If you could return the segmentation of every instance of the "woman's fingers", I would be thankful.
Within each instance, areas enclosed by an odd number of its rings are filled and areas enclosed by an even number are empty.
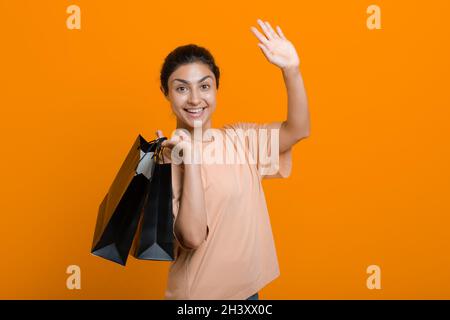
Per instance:
[[[157,137],[159,138],[163,137],[163,134],[161,130],[157,130],[156,133]]]
[[[169,138],[165,140],[161,143],[161,146],[170,148],[171,149],[181,142],[185,143],[189,143],[191,140],[189,134],[182,129],[177,129],[173,135],[169,140]],[[159,138],[163,137],[163,134],[161,130],[156,130],[156,134]]]
[[[190,132],[185,129],[177,128],[179,129],[176,129],[173,135],[173,137],[177,137],[180,141],[184,141],[188,142],[191,141]]]
[[[276,27],[279,34],[282,39],[287,40],[287,39],[279,26]]]
[[[274,31],[272,27],[268,21],[265,22],[265,23],[268,29],[270,34],[274,39],[278,39],[280,38],[276,32]]]
[[[180,131],[179,134],[182,140],[184,141],[188,141],[190,140],[190,136],[185,132],[184,131]]]
[[[280,39],[287,40],[287,39],[281,29],[280,26],[276,26],[276,31],[274,30],[268,21],[262,21],[261,19],[257,19],[257,23],[259,24],[265,35],[261,34],[258,29],[252,26],[251,30],[255,35],[263,44],[267,46],[267,43],[271,40],[276,39]]]
[[[268,43],[268,41],[266,37],[264,35],[260,33],[258,29],[252,26],[251,29],[251,30],[255,35],[258,39],[259,41],[260,39],[261,43],[266,44]]]
[[[273,37],[267,25],[260,19],[258,19],[257,22],[260,26],[264,32],[264,33],[269,40],[272,40],[273,38]]]
[[[161,144],[162,146],[172,148],[180,141],[180,137],[176,135],[171,138],[163,141]]]

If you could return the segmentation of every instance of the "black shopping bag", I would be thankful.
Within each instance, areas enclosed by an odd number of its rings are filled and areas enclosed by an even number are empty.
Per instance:
[[[102,257],[122,265],[126,264],[127,258],[135,236],[144,202],[149,188],[149,183],[154,167],[155,159],[155,155],[159,153],[161,142],[167,139],[164,137],[148,142],[139,134],[133,145],[102,202],[99,207],[91,252],[94,255]]]
[[[164,157],[161,152],[156,152],[157,157],[154,163],[153,172],[149,185],[149,189],[142,210],[142,215],[133,245],[132,254],[136,259],[173,261],[174,257],[173,246],[174,246],[173,223],[172,198],[172,184],[171,163],[164,163]]]

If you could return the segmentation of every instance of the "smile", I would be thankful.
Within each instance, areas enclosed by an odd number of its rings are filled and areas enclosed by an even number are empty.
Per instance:
[[[203,113],[203,111],[208,107],[204,107],[202,108],[183,108],[183,110],[187,112],[189,115],[190,116],[196,118],[200,117]]]

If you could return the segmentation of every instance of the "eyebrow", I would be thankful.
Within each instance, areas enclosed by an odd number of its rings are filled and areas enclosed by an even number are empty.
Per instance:
[[[180,79],[177,78],[177,79],[172,80],[172,82],[177,80],[184,83],[189,84],[190,84],[190,82],[186,80]],[[203,81],[207,78],[210,77],[208,78],[213,78],[209,75],[206,76],[202,78],[198,81],[196,82],[199,83]]]

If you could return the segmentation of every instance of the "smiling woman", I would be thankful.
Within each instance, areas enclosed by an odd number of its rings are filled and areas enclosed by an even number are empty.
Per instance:
[[[161,70],[160,78],[161,82],[160,88],[167,100],[171,102],[172,111],[177,118],[177,128],[189,129],[194,127],[193,120],[201,120],[205,127],[211,127],[211,116],[215,109],[216,105],[216,92],[219,87],[220,70],[209,51],[196,45],[191,44],[184,46],[178,47],[167,56]]]
[[[285,178],[290,175],[292,162],[291,147],[301,139],[305,138],[309,130],[308,116],[304,91],[297,67],[298,59],[292,44],[283,36],[277,37],[269,25],[264,25],[263,30],[268,38],[252,29],[263,44],[261,48],[271,62],[282,68],[288,91],[288,120],[281,122],[277,121],[263,124],[242,122],[231,123],[219,128],[212,128],[211,119],[216,107],[216,96],[219,85],[220,72],[211,53],[205,48],[190,44],[178,47],[167,56],[161,69],[161,91],[169,102],[176,117],[177,129],[171,138],[164,141],[164,156],[171,165],[172,170],[174,255],[175,259],[170,265],[165,299],[212,299],[229,300],[258,299],[258,291],[280,275],[276,251],[262,183],[262,178]],[[269,164],[276,170],[260,170],[267,164],[261,156],[254,161],[240,161],[221,163],[190,162],[183,159],[183,163],[173,161],[171,150],[180,149],[183,156],[207,147],[210,143],[201,143],[199,148],[194,141],[210,142],[227,141],[218,145],[225,148],[231,140],[232,148],[249,150],[249,131],[260,133],[254,135],[257,147],[277,155],[275,164]],[[198,140],[196,132],[200,126],[202,132],[212,132],[213,140],[204,140],[201,134]],[[158,138],[164,134],[158,129]],[[277,143],[272,145],[274,139]]]

